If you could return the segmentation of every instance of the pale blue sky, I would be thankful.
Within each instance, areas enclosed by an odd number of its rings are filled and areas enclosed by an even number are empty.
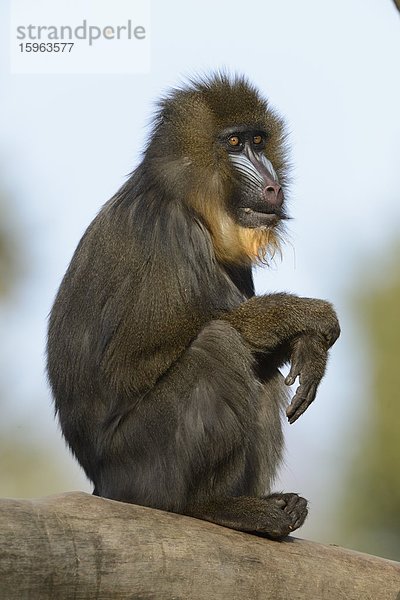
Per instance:
[[[342,437],[354,426],[353,438],[361,424],[354,414],[361,401],[368,402],[368,363],[363,335],[348,307],[346,295],[365,280],[371,264],[376,272],[385,243],[399,237],[400,107],[399,59],[400,55],[400,19],[390,0],[340,0],[333,2],[284,0],[241,2],[236,0],[198,3],[153,0],[150,34],[152,67],[147,75],[10,75],[8,63],[8,2],[3,0],[0,7],[1,62],[0,85],[0,176],[13,197],[12,208],[26,235],[25,250],[31,268],[8,307],[0,309],[0,377],[10,400],[0,416],[17,429],[26,418],[39,424],[41,435],[51,438],[55,452],[63,452],[53,415],[44,373],[44,344],[47,313],[66,266],[83,231],[103,203],[114,193],[137,163],[156,96],[188,75],[221,67],[247,74],[287,120],[292,150],[293,182],[290,197],[290,243],[285,246],[283,262],[256,274],[257,291],[287,290],[304,295],[330,298],[338,308],[343,326],[343,336],[333,351],[328,373],[315,404],[295,426],[287,428],[287,466],[278,487],[300,491],[312,500],[314,526],[331,515],[325,505],[348,453]]]

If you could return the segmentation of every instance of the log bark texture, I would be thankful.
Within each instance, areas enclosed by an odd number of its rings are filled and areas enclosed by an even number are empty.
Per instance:
[[[233,531],[216,525],[187,517],[138,506],[125,504],[80,493],[69,493],[35,500],[0,499],[0,600],[128,599],[195,600],[243,599],[300,600],[400,600],[400,563],[390,561],[333,546],[328,546],[294,538],[276,542],[252,535]]]

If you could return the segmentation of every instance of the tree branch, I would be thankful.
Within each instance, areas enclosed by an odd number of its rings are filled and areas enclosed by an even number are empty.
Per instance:
[[[188,517],[99,498],[82,493],[69,493],[35,500],[0,499],[0,597],[8,600],[41,599],[162,599],[256,599],[358,600],[362,599],[395,600],[400,590],[400,564],[394,562],[332,546],[327,546],[293,538],[283,542],[276,542],[252,535],[238,532]]]

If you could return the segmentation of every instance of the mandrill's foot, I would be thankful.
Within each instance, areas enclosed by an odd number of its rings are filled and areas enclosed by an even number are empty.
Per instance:
[[[263,498],[247,497],[232,497],[212,499],[205,503],[194,504],[186,509],[185,514],[213,522],[234,529],[247,532],[262,534],[275,539],[284,537],[298,528],[303,524],[308,512],[306,500],[294,493],[275,493]]]
[[[275,539],[284,537],[295,530],[302,526],[308,514],[307,504],[307,500],[295,493],[275,493],[263,498],[268,505],[268,509],[270,525],[264,533],[270,537]]]

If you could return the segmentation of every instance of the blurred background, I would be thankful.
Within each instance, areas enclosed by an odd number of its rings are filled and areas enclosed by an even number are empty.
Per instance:
[[[0,288],[0,496],[31,497],[77,489],[91,491],[91,486],[66,448],[56,423],[45,373],[45,343],[47,318],[55,293],[81,235],[102,204],[116,191],[140,159],[156,97],[187,76],[221,67],[247,74],[285,118],[288,126],[294,175],[289,201],[292,218],[282,259],[255,274],[258,293],[280,290],[329,299],[337,306],[343,334],[331,352],[330,364],[316,401],[296,425],[284,427],[288,451],[275,488],[299,492],[310,500],[310,517],[298,535],[400,560],[400,349],[400,16],[392,0],[339,0],[332,2],[282,0],[245,3],[238,0],[193,2],[152,0],[151,7],[151,67],[148,73],[119,75],[11,75],[8,52],[10,2],[1,2],[0,12]]]

